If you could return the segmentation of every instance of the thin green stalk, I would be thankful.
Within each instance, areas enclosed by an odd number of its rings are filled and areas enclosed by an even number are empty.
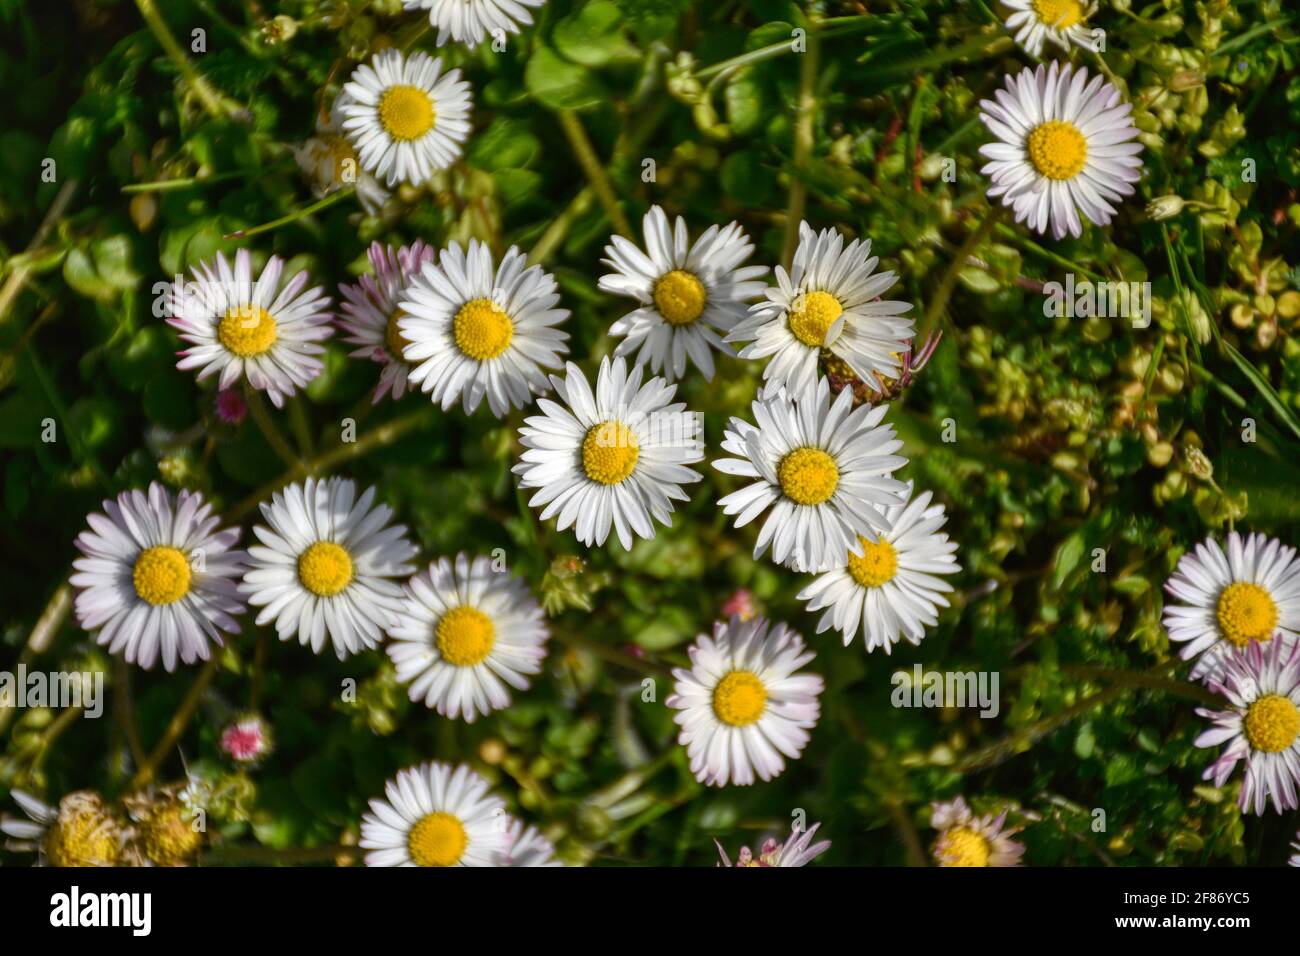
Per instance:
[[[230,112],[222,98],[195,68],[189,60],[158,11],[154,0],[136,0],[136,4],[147,25],[163,49],[193,90],[209,114],[216,118],[224,117]]]
[[[269,222],[257,226],[235,231],[222,237],[225,240],[242,239],[274,230],[323,210],[353,195],[355,187],[350,186],[332,193],[310,204]]]
[[[222,655],[218,649],[199,672],[182,702],[168,723],[163,735],[137,771],[129,786],[129,791],[136,791],[149,785],[154,779],[159,768],[183,733],[196,710],[208,686],[214,678],[221,663]]]
[[[811,154],[814,138],[817,101],[815,88],[820,48],[820,27],[816,19],[809,17],[805,49],[801,66],[790,184],[786,215],[785,230],[781,260],[786,269],[790,268],[798,241],[799,227],[804,217],[807,194],[807,186],[804,176]]]
[[[960,247],[945,271],[933,296],[927,304],[925,313],[917,333],[917,340],[923,343],[939,319],[955,287],[960,271],[968,266],[968,259],[998,224],[1003,214],[1003,206],[993,206],[976,229],[970,233]]]
[[[300,467],[302,462],[272,420],[260,392],[245,379],[243,391],[251,415],[267,442],[284,463],[292,469]]]
[[[633,236],[630,224],[618,203],[616,192],[606,170],[596,154],[576,113],[566,110],[557,113],[562,128],[577,159],[612,225],[619,234],[631,240]]]
[[[794,40],[785,40],[723,60],[694,72],[695,79],[703,80],[725,71],[731,71],[795,52]],[[823,41],[857,33],[871,26],[875,17],[848,17],[830,19],[820,22],[825,31],[820,35]],[[849,20],[858,21],[853,23],[844,23]]]

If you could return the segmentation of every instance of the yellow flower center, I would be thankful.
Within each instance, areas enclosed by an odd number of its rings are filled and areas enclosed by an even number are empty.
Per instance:
[[[50,825],[44,839],[44,850],[51,864],[58,867],[113,866],[118,859],[121,847],[117,828],[110,819],[99,813],[87,809],[73,814],[61,814],[59,819]]]
[[[789,313],[788,324],[791,331],[800,342],[811,347],[819,347],[823,345],[830,328],[843,312],[842,304],[834,296],[822,291],[814,291],[802,294],[796,301],[796,308]]]
[[[218,330],[218,339],[227,350],[242,358],[258,356],[268,351],[276,342],[278,335],[276,322],[269,312],[259,306],[249,304],[230,308],[221,320]]]
[[[1253,750],[1271,753],[1277,753],[1288,749],[1300,734],[1300,709],[1287,697],[1277,694],[1269,694],[1259,698],[1250,705],[1243,720],[1245,735]]]
[[[859,542],[863,547],[864,552],[862,557],[850,553],[848,557],[848,570],[852,578],[863,588],[878,588],[894,578],[898,567],[896,550],[890,543],[882,538],[875,544],[863,538],[859,538]]]
[[[480,298],[467,302],[457,313],[453,321],[454,338],[459,349],[467,356],[480,361],[492,359],[503,353],[513,339],[513,325],[509,316],[488,299]]]
[[[582,465],[587,476],[594,481],[608,485],[618,484],[631,476],[639,458],[639,446],[635,433],[620,421],[609,420],[591,427],[587,432],[582,445]]]
[[[141,552],[134,565],[132,578],[135,591],[140,598],[152,605],[170,604],[180,599],[188,592],[191,580],[191,568],[186,556],[178,549],[167,546],[154,546]]]
[[[465,667],[476,665],[486,658],[494,645],[495,629],[491,619],[487,615],[475,608],[463,606],[449,611],[441,617],[436,628],[436,644],[443,659],[454,666]]]
[[[1216,616],[1222,637],[1240,649],[1253,641],[1263,642],[1271,639],[1278,620],[1278,608],[1268,592],[1257,584],[1239,581],[1228,585],[1221,594],[1217,603]]]
[[[337,595],[346,588],[353,578],[353,564],[349,553],[340,545],[327,541],[317,541],[300,554],[298,561],[298,574],[300,582],[312,593],[324,597]]]
[[[821,449],[808,447],[793,450],[783,457],[777,468],[777,475],[783,494],[800,505],[818,505],[829,499],[836,489],[839,479],[839,471],[835,461],[830,454]]]
[[[987,867],[991,848],[986,837],[975,831],[962,826],[948,831],[944,834],[938,854],[941,866],[952,867]]]
[[[747,726],[759,720],[765,710],[767,695],[764,685],[754,674],[746,671],[731,671],[722,678],[715,688],[712,701],[713,710],[720,721],[730,726],[741,727]]]
[[[387,89],[380,98],[378,105],[379,121],[384,130],[396,141],[407,142],[421,138],[434,126],[436,115],[433,102],[429,95],[421,89],[407,85],[396,85]]]
[[[385,332],[385,342],[387,350],[393,359],[402,359],[404,354],[404,348],[412,343],[400,329],[398,322],[407,315],[400,308],[392,313],[387,322]]]
[[[687,325],[697,320],[703,312],[706,302],[706,291],[701,281],[692,273],[680,270],[672,270],[657,280],[653,290],[653,299],[660,314],[672,326]]]
[[[420,867],[446,867],[456,865],[460,860],[468,844],[468,838],[464,826],[456,816],[445,812],[435,812],[424,817],[413,826],[408,837],[408,846],[412,859]]]
[[[1076,177],[1084,167],[1088,151],[1085,136],[1071,123],[1058,120],[1051,120],[1036,127],[1027,135],[1026,146],[1031,163],[1040,174],[1052,180],[1067,180]]]
[[[1077,24],[1083,19],[1083,5],[1077,0],[1032,0],[1032,7],[1040,22],[1048,26],[1052,26],[1064,30]]]
[[[203,833],[195,829],[192,816],[181,803],[169,803],[153,808],[143,822],[141,828],[143,849],[149,859],[160,866],[177,866],[192,861],[202,846]]]

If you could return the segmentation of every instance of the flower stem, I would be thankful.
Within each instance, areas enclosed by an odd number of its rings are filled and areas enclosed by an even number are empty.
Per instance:
[[[226,241],[245,238],[274,230],[327,208],[354,194],[355,187],[350,186],[332,193],[310,204],[269,222],[245,229],[237,230],[222,237]]]
[[[209,114],[215,118],[225,117],[230,111],[221,97],[195,68],[189,60],[158,11],[154,0],[136,0],[136,4],[147,25],[165,52],[191,87]]]
[[[245,379],[243,389],[247,405],[253,418],[262,434],[272,448],[285,464],[292,468],[300,467],[300,460],[274,423],[270,416],[260,392]]]
[[[152,782],[159,768],[183,733],[196,710],[208,686],[214,678],[221,663],[222,652],[217,648],[198,674],[178,709],[174,713],[160,739],[132,779],[128,789],[134,791],[144,788]]]
[[[993,206],[976,229],[969,234],[957,251],[942,277],[934,295],[928,303],[917,336],[923,340],[929,334],[940,317],[954,289],[960,271],[968,266],[968,261],[976,249],[988,236],[1001,219],[1003,207]]]
[[[801,65],[789,193],[781,261],[786,269],[790,269],[797,245],[800,225],[804,217],[807,193],[807,185],[804,177],[814,141],[817,103],[815,90],[820,46],[820,27],[816,17],[809,17],[806,39],[806,46]]]
[[[604,167],[598,158],[590,141],[580,121],[574,111],[558,111],[560,123],[575,154],[611,223],[619,234],[629,239],[633,238],[631,226],[619,205],[613,185]]]

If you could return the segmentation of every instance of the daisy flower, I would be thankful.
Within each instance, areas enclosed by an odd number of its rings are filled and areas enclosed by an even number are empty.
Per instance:
[[[247,609],[237,596],[237,582],[247,555],[233,547],[239,538],[239,529],[216,529],[220,519],[199,492],[181,491],[175,499],[161,484],[153,482],[146,493],[135,489],[103,502],[104,512],[87,516],[88,529],[75,539],[82,556],[74,560],[71,584],[78,589],[74,606],[79,625],[89,631],[98,631],[97,642],[143,668],[150,669],[160,657],[167,672],[175,669],[178,660],[187,665],[210,658],[210,643],[221,647],[224,634],[239,633],[238,617]]]
[[[585,546],[603,545],[612,526],[624,550],[632,549],[634,535],[651,540],[655,534],[653,521],[670,526],[674,500],[689,501],[681,486],[702,479],[699,473],[685,466],[703,459],[702,422],[681,403],[670,403],[677,388],[656,377],[642,385],[643,366],[628,369],[624,358],[602,359],[594,394],[580,368],[569,362],[566,377],[551,376],[561,403],[541,398],[537,405],[544,414],[527,418],[519,436],[525,449],[514,469],[522,489],[539,489],[528,504],[542,508],[541,520],[556,516],[559,532],[575,525],[575,535]]]
[[[1020,866],[1025,847],[1012,838],[1020,829],[1005,827],[1006,811],[995,817],[991,814],[976,817],[961,796],[952,801],[932,804],[931,826],[941,832],[932,848],[933,859],[939,867],[1011,867]]]
[[[310,276],[304,269],[287,282],[282,282],[283,259],[272,255],[255,283],[252,277],[251,254],[243,248],[236,253],[234,269],[219,251],[209,263],[202,263],[194,269],[195,280],[184,285],[174,285],[168,295],[169,322],[191,346],[178,352],[177,368],[184,370],[199,368],[198,380],[220,373],[218,388],[227,389],[244,376],[252,387],[265,391],[275,407],[282,407],[285,398],[310,382],[323,370],[321,343],[332,334],[328,297],[319,286],[303,292]]]
[[[818,697],[824,686],[820,675],[795,673],[814,658],[799,635],[780,622],[772,626],[761,616],[745,623],[733,616],[728,622],[715,622],[712,637],[700,634],[689,650],[691,669],[674,668],[674,692],[664,703],[679,712],[673,718],[682,728],[678,741],[687,747],[691,770],[699,781],[711,786],[750,785],[758,778],[767,781],[783,772],[786,758],[795,759],[801,754],[819,717]]]
[[[528,676],[540,672],[549,633],[540,607],[523,579],[496,570],[488,557],[469,558],[462,552],[453,563],[444,557],[410,580],[399,623],[390,630],[386,649],[395,666],[398,680],[410,683],[409,696],[445,716],[474,722],[476,717],[507,706],[511,699],[507,685],[522,691],[529,687]]]
[[[804,831],[794,827],[790,837],[783,843],[778,843],[773,837],[765,840],[757,856],[747,847],[742,847],[738,854],[734,867],[803,867],[830,848],[832,841],[826,840],[811,844],[813,837],[819,827],[819,823]],[[729,867],[733,866],[721,844],[714,840],[721,858],[721,866]]]
[[[392,187],[402,182],[417,186],[429,180],[435,171],[447,168],[458,159],[470,130],[470,87],[457,69],[442,73],[442,60],[417,51],[408,58],[398,49],[388,48],[375,55],[371,63],[359,65],[342,91],[345,98],[339,107],[342,133],[355,148],[363,168]]]
[[[504,801],[488,793],[489,782],[463,764],[455,767],[434,761],[401,771],[385,787],[385,799],[372,799],[362,821],[360,847],[371,851],[364,859],[367,866],[505,866],[509,837]]]
[[[473,49],[490,33],[495,37],[519,33],[521,25],[531,25],[533,21],[530,11],[543,5],[547,0],[403,0],[406,11],[428,10],[431,25],[438,28],[437,45],[441,48],[449,39]]]
[[[410,367],[402,356],[407,342],[397,324],[405,314],[397,304],[410,280],[424,264],[435,260],[435,250],[419,239],[409,246],[396,248],[376,242],[371,244],[367,254],[375,275],[361,275],[355,285],[340,285],[342,301],[339,324],[346,334],[343,340],[360,347],[350,353],[351,357],[368,358],[383,365],[374,395],[375,404],[387,393],[394,399],[399,399],[406,391]]]
[[[918,646],[927,627],[937,624],[937,608],[949,606],[945,595],[953,587],[936,575],[954,574],[959,568],[954,557],[958,546],[939,530],[947,521],[942,504],[931,505],[932,495],[927,490],[904,505],[889,505],[882,510],[891,530],[880,534],[875,542],[859,538],[860,555],[849,550],[838,566],[823,574],[799,593],[797,599],[808,602],[808,611],[826,610],[818,622],[818,634],[833,626],[842,634],[846,647],[860,628],[867,652],[880,648],[887,653],[903,638]]]
[[[513,819],[509,823],[508,834],[507,865],[515,867],[562,867],[563,863],[556,858],[554,846],[534,827],[525,825],[521,820]]]
[[[339,659],[379,644],[386,629],[395,625],[403,608],[402,588],[391,579],[409,576],[417,550],[407,539],[405,525],[388,526],[394,514],[386,504],[375,504],[376,489],[371,487],[357,500],[355,482],[339,478],[307,479],[305,483],[288,485],[259,507],[268,526],[255,526],[254,534],[262,544],[249,548],[249,565],[240,588],[252,605],[262,608],[255,621],[259,627],[273,621],[281,641],[294,638],[319,654],[329,638]]]
[[[753,479],[752,483],[718,501],[726,514],[737,515],[736,527],[742,527],[772,507],[758,535],[754,556],[759,557],[771,546],[774,560],[800,571],[822,571],[843,560],[848,551],[860,555],[862,538],[875,542],[879,533],[891,530],[886,508],[906,502],[907,485],[888,476],[907,462],[893,453],[903,447],[890,425],[881,424],[888,406],[854,408],[851,390],[844,390],[831,402],[828,380],[822,378],[814,391],[793,403],[782,396],[753,402],[752,409],[757,426],[733,417],[724,433],[723,449],[741,457],[715,460],[714,467],[724,473]]]
[[[117,866],[122,857],[128,833],[100,796],[92,791],[79,791],[66,795],[55,808],[22,791],[12,790],[11,795],[29,819],[25,820],[7,816],[0,817],[0,831],[17,840],[7,844],[7,849],[37,851],[39,864],[59,867]]]
[[[475,411],[486,395],[492,414],[502,419],[512,407],[522,408],[548,389],[546,369],[559,368],[567,351],[568,334],[557,328],[571,313],[557,306],[560,300],[555,279],[537,266],[527,267],[525,256],[513,245],[495,270],[488,245],[471,239],[467,251],[455,242],[442,251],[437,264],[428,264],[412,280],[397,304],[407,315],[398,321],[399,333],[407,339],[402,355],[412,368],[409,377],[447,411],[460,399],[467,414]]]
[[[390,198],[390,194],[371,173],[362,168],[356,149],[342,133],[342,108],[350,103],[350,98],[341,92],[335,99],[328,116],[317,118],[316,133],[294,150],[295,161],[303,175],[309,180],[314,197],[321,198],[349,185],[355,186],[358,201],[367,215],[377,215]]]
[[[996,101],[982,100],[980,118],[997,141],[982,146],[979,152],[990,160],[981,170],[993,183],[987,194],[1015,210],[1015,219],[1042,234],[1050,229],[1055,239],[1082,234],[1079,212],[1095,225],[1108,225],[1116,211],[1112,204],[1133,193],[1143,166],[1130,104],[1122,102],[1120,92],[1099,75],[1090,80],[1087,70],[1053,62],[1005,79],[1005,88],[995,92]]]
[[[1015,39],[1031,56],[1040,57],[1045,39],[1068,52],[1072,44],[1095,52],[1100,50],[1100,45],[1084,21],[1096,10],[1095,4],[1089,7],[1079,0],[1000,0],[1012,11],[1005,21],[1005,26],[1015,34]]]
[[[871,240],[854,240],[845,247],[843,237],[831,228],[816,234],[805,221],[789,274],[779,265],[775,271],[777,286],[765,289],[766,301],[750,306],[750,315],[725,336],[725,342],[750,342],[739,351],[741,359],[771,358],[764,371],[766,398],[785,388],[793,397],[812,391],[817,381],[819,359],[824,351],[843,362],[860,379],[871,383],[879,376],[894,377],[901,372],[900,354],[908,349],[914,334],[914,320],[901,316],[912,307],[907,301],[879,300],[898,281],[894,271],[874,272],[879,259],[871,255]]]
[[[1212,537],[1182,556],[1164,589],[1182,603],[1166,605],[1163,619],[1171,640],[1182,644],[1182,659],[1197,659],[1191,674],[1194,680],[1216,675],[1221,659],[1252,644],[1269,641],[1277,637],[1289,644],[1296,642],[1300,628],[1300,565],[1294,549],[1258,533],[1243,536],[1233,531],[1228,536],[1226,553]]]
[[[1196,738],[1196,747],[1211,747],[1228,742],[1218,758],[1202,776],[1222,788],[1239,761],[1247,762],[1238,804],[1243,813],[1262,814],[1270,798],[1277,813],[1298,808],[1296,784],[1300,779],[1300,676],[1300,646],[1272,640],[1267,646],[1252,642],[1245,650],[1223,658],[1222,674],[1209,682],[1211,689],[1227,698],[1229,710],[1218,711],[1198,707],[1197,714],[1213,721],[1214,727]]]
[[[741,266],[753,254],[754,246],[736,221],[724,227],[712,226],[691,245],[684,218],[678,216],[674,229],[660,206],[653,206],[643,219],[646,252],[621,236],[612,236],[603,262],[615,271],[600,277],[598,285],[603,291],[636,299],[641,306],[614,322],[609,334],[623,338],[614,353],[622,357],[636,352],[635,364],[648,363],[652,372],[672,381],[685,373],[688,356],[709,381],[715,372],[711,348],[731,356],[735,352],[721,340],[747,313],[746,302],[763,293],[766,284],[754,280],[768,272],[764,266]]]

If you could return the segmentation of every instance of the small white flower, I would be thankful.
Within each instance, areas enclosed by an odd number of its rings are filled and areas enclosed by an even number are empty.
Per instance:
[[[987,195],[1014,209],[1017,220],[1042,234],[1050,229],[1055,239],[1083,234],[1079,212],[1096,225],[1108,225],[1116,211],[1112,204],[1131,194],[1143,168],[1131,104],[1121,101],[1120,92],[1099,74],[1089,82],[1088,70],[1052,64],[1005,78],[1005,88],[995,91],[995,100],[982,100],[980,118],[997,140],[982,146],[979,152],[990,160],[980,171],[994,183]]]
[[[460,69],[442,73],[442,61],[419,51],[406,58],[400,50],[391,47],[375,55],[371,64],[361,64],[342,91],[346,97],[339,108],[343,133],[356,148],[362,167],[392,187],[402,182],[417,186],[429,180],[435,171],[447,168],[458,159],[470,130],[471,86],[460,78]]]
[[[1217,676],[1222,659],[1252,644],[1279,640],[1290,645],[1300,639],[1300,560],[1296,560],[1296,550],[1262,534],[1241,535],[1234,531],[1228,535],[1226,553],[1212,537],[1183,555],[1164,589],[1183,604],[1167,604],[1163,620],[1172,641],[1182,644],[1181,655],[1185,660],[1197,659],[1190,676],[1196,679]]]
[[[372,242],[367,254],[375,275],[361,275],[355,285],[340,285],[342,301],[339,324],[346,334],[343,340],[360,347],[350,353],[352,357],[371,359],[383,366],[374,395],[376,404],[387,392],[394,400],[406,393],[410,366],[402,356],[406,341],[397,323],[404,315],[398,304],[409,282],[424,264],[435,260],[435,250],[417,239],[412,245],[396,248]]]
[[[1000,0],[1012,11],[1005,21],[1006,27],[1015,33],[1015,41],[1033,56],[1040,57],[1045,39],[1068,52],[1072,45],[1096,52],[1102,48],[1093,31],[1087,28],[1085,20],[1096,10],[1095,3],[1089,8],[1080,0]]]
[[[166,670],[171,672],[179,661],[187,665],[210,658],[210,645],[222,646],[224,634],[239,633],[238,617],[246,610],[237,593],[237,582],[247,555],[233,548],[239,537],[239,529],[216,530],[220,519],[199,492],[182,491],[175,498],[157,481],[145,492],[131,490],[103,503],[104,512],[88,515],[88,528],[75,541],[83,556],[74,560],[71,584],[79,590],[74,603],[78,622],[85,629],[97,632],[97,642],[143,668],[150,669],[160,657]]]
[[[253,532],[262,544],[249,548],[250,567],[240,588],[252,605],[262,608],[255,621],[260,626],[273,621],[281,641],[297,639],[318,654],[330,640],[339,659],[379,644],[385,630],[395,625],[403,605],[403,589],[392,579],[411,575],[416,549],[406,538],[405,525],[388,526],[394,514],[386,504],[375,504],[376,489],[371,487],[357,500],[355,482],[339,478],[308,479],[302,484],[290,484],[259,507],[268,526],[257,525]]]
[[[727,515],[737,515],[735,527],[743,527],[771,507],[758,536],[753,556],[759,557],[771,546],[773,559],[798,571],[821,572],[844,560],[846,553],[861,554],[861,538],[872,541],[891,528],[886,508],[904,503],[907,486],[889,476],[908,461],[894,453],[902,447],[889,424],[881,424],[888,406],[862,406],[854,410],[852,390],[844,388],[832,403],[827,380],[822,378],[814,391],[794,403],[781,396],[752,403],[756,426],[733,417],[724,435],[723,449],[741,457],[715,460],[714,467],[724,473],[754,479],[753,483],[718,500]]]
[[[508,832],[508,865],[514,867],[562,867],[563,863],[555,857],[555,847],[535,828],[515,819],[511,819]]]
[[[495,39],[519,33],[521,25],[529,25],[533,22],[530,9],[541,7],[547,0],[403,0],[406,11],[428,10],[430,24],[438,28],[437,45],[441,48],[449,39],[473,49],[490,33]]]
[[[476,717],[507,706],[511,699],[507,685],[522,691],[529,686],[528,676],[540,672],[549,633],[540,607],[524,580],[496,570],[488,557],[469,558],[462,552],[453,563],[444,557],[410,580],[399,624],[392,628],[386,649],[395,666],[399,681],[410,682],[409,696],[444,715],[473,722]]]
[[[571,315],[567,309],[557,308],[560,300],[554,278],[537,266],[527,267],[524,254],[512,246],[495,269],[488,245],[472,239],[466,252],[455,242],[442,251],[437,264],[428,264],[412,280],[397,305],[407,314],[398,323],[399,332],[408,340],[402,355],[412,367],[409,378],[446,411],[460,399],[467,414],[475,411],[486,396],[492,415],[502,419],[512,407],[522,408],[548,389],[546,369],[559,368],[567,351],[568,334],[557,327]]]
[[[557,531],[574,526],[577,539],[587,546],[604,544],[612,526],[624,550],[631,550],[635,536],[651,539],[655,536],[654,521],[670,526],[675,501],[690,500],[680,486],[701,480],[701,474],[685,466],[704,458],[700,419],[680,403],[670,403],[677,388],[656,377],[642,385],[643,366],[628,368],[624,358],[601,362],[594,394],[581,370],[570,362],[566,377],[551,376],[561,403],[542,398],[537,405],[544,414],[526,419],[519,438],[525,449],[515,469],[521,489],[539,489],[529,501],[530,507],[543,507],[541,520],[557,516]]]
[[[611,336],[625,336],[614,354],[622,357],[636,353],[635,364],[649,364],[652,374],[662,374],[670,382],[685,374],[688,356],[709,381],[715,372],[711,348],[731,356],[735,352],[721,340],[747,313],[746,302],[763,293],[764,283],[755,281],[767,272],[766,266],[742,266],[753,253],[753,243],[735,221],[724,227],[712,226],[691,245],[684,218],[678,217],[673,228],[662,208],[656,205],[643,218],[646,252],[622,236],[612,236],[603,262],[615,271],[600,277],[598,285],[601,290],[639,300],[641,307],[617,320],[610,329]]]
[[[673,718],[682,727],[678,742],[687,747],[691,770],[699,781],[711,786],[750,785],[758,778],[766,781],[777,777],[785,768],[785,758],[796,759],[801,754],[819,717],[818,696],[824,688],[821,676],[796,672],[813,659],[799,635],[780,622],[771,627],[762,616],[745,623],[733,616],[728,623],[715,622],[712,637],[701,634],[690,648],[691,669],[674,668],[674,692],[664,703],[679,712]]]
[[[362,821],[360,847],[371,851],[365,857],[366,866],[507,866],[509,818],[505,814],[504,801],[488,793],[489,783],[465,765],[452,766],[440,763],[427,763],[401,771],[385,787],[385,799],[372,799]]]
[[[879,259],[871,255],[871,240],[854,240],[845,247],[843,237],[833,229],[815,233],[806,222],[800,224],[800,239],[789,274],[779,265],[775,271],[777,286],[765,289],[767,301],[750,306],[750,315],[725,337],[725,342],[751,342],[738,352],[742,359],[772,358],[764,370],[765,386],[763,397],[771,397],[783,388],[796,398],[816,387],[819,360],[823,349],[844,362],[863,382],[874,383],[879,377],[896,377],[901,370],[900,354],[909,349],[914,333],[914,320],[902,316],[912,307],[907,301],[879,300],[898,280],[893,271],[874,272]]]
[[[860,629],[868,652],[880,648],[888,654],[902,638],[918,646],[928,626],[937,624],[937,608],[949,606],[945,595],[953,587],[937,575],[953,574],[960,570],[954,557],[958,546],[938,530],[947,522],[942,504],[931,505],[932,494],[926,491],[905,505],[891,505],[883,509],[891,530],[881,533],[876,542],[860,539],[861,556],[848,551],[845,560],[800,591],[797,599],[808,602],[808,611],[826,610],[818,622],[818,634],[833,626],[841,633],[846,647]]]
[[[309,278],[305,269],[282,284],[283,259],[272,255],[255,284],[252,278],[251,256],[248,250],[238,250],[233,271],[224,255],[218,252],[210,263],[201,264],[194,269],[195,281],[170,288],[167,304],[170,316],[167,320],[191,346],[179,352],[178,369],[198,368],[200,381],[220,372],[218,388],[228,389],[244,376],[254,388],[266,391],[273,405],[281,408],[285,398],[312,381],[323,370],[321,342],[331,335],[329,299],[319,286],[303,292]]]

